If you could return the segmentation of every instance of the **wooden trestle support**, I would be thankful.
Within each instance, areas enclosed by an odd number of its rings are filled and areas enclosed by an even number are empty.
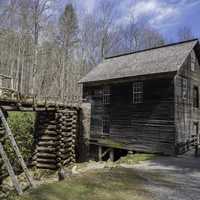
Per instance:
[[[35,150],[33,158],[33,163],[37,168],[50,169],[57,169],[62,166],[70,164],[76,161],[75,149],[76,135],[77,130],[78,126],[78,111],[75,109],[66,109],[62,110],[59,110],[55,112],[45,111],[37,112],[36,122],[35,141]]]

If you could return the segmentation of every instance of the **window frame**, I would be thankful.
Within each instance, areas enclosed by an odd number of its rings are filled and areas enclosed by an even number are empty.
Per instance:
[[[137,82],[133,82],[132,85],[132,90],[133,94],[132,98],[133,104],[140,104],[144,102],[144,85],[143,81],[135,81]]]
[[[103,105],[109,105],[110,103],[111,90],[110,86],[107,85],[103,87],[102,94],[102,101]]]
[[[193,107],[195,108],[199,108],[199,87],[195,85],[193,87]]]
[[[181,80],[182,84],[182,97],[184,100],[187,99],[187,85],[188,87],[187,79],[186,78],[182,78]]]
[[[97,118],[92,118],[91,121],[92,127],[91,125],[92,129],[92,132],[96,135],[100,135],[101,134],[102,126],[102,120],[101,120]]]
[[[104,116],[102,120],[102,134],[105,135],[109,135],[110,133],[110,120],[108,116]]]

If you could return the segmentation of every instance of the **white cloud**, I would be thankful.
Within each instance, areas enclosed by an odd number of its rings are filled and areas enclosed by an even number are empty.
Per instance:
[[[131,9],[131,10],[133,13],[136,19],[143,15],[145,15],[151,13],[156,10],[157,6],[157,4],[155,0],[151,0],[147,2],[141,1],[139,2],[134,5],[133,6]]]
[[[167,2],[156,0],[149,0],[147,1],[142,0],[138,1],[134,4],[134,2],[131,7],[129,12],[135,17],[135,20],[138,20],[143,17],[147,17],[148,15],[149,22],[151,25],[156,26],[162,23],[171,17],[174,17],[179,15],[179,9],[176,7],[166,3]]]
[[[94,0],[84,0],[82,1],[81,2],[81,3],[83,7],[88,13],[92,13],[96,4],[96,1]]]
[[[119,17],[116,17],[115,23],[121,25],[129,23],[130,19],[134,17],[135,21],[140,21],[140,19],[144,22],[148,23],[152,26],[157,28],[160,27],[167,27],[171,26],[180,22],[182,16],[190,9],[191,9],[198,4],[200,4],[200,0],[71,0],[73,1],[77,1],[77,5],[85,11],[89,13],[91,13],[95,12],[97,7],[100,2],[105,1],[113,1],[113,3],[117,4],[117,8],[116,13]]]

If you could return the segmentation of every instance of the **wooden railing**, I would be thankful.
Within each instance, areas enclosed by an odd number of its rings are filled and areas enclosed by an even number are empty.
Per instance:
[[[18,90],[14,89],[14,79],[10,76],[2,74],[0,74],[0,99],[12,100],[23,101],[31,101],[34,103],[38,102],[42,100],[42,101],[54,103],[73,104],[80,104],[80,99],[76,96],[70,96],[70,99],[69,96],[65,96],[62,98],[59,96],[40,96],[33,94],[21,94]]]
[[[5,97],[7,96],[12,97],[13,94],[17,92],[18,91],[14,90],[14,85],[13,78],[10,76],[2,74],[0,74],[0,98],[1,96]]]
[[[191,136],[190,145],[193,146],[200,145],[200,143],[199,138],[200,140],[199,136],[195,135],[193,135]]]
[[[194,147],[195,149],[195,156],[198,156],[199,155],[200,143],[200,136],[198,135],[192,135],[191,138],[190,145]]]

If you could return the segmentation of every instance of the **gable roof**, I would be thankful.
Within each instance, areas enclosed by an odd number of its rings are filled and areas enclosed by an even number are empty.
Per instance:
[[[175,72],[180,68],[187,57],[192,50],[198,43],[198,39],[194,39],[192,40],[166,45],[159,47],[144,50],[115,56],[110,57],[105,59],[105,60],[92,70],[84,77],[80,81],[80,83],[92,82],[108,80],[131,77],[135,76],[151,74],[169,72]]]

